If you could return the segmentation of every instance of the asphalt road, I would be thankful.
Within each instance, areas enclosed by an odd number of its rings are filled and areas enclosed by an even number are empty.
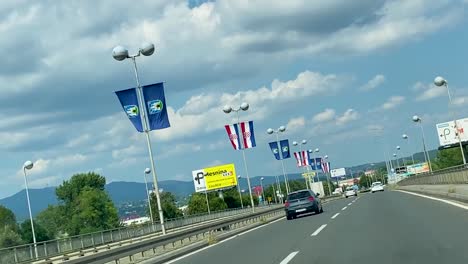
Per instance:
[[[324,205],[324,214],[306,216],[290,221],[283,219],[220,243],[170,263],[183,264],[235,264],[244,263],[267,264],[301,264],[318,263],[322,264],[341,263],[379,264],[392,263],[439,264],[444,263],[468,263],[468,210],[444,203],[400,192],[385,191],[380,193],[359,195],[358,199],[351,198],[334,201]]]

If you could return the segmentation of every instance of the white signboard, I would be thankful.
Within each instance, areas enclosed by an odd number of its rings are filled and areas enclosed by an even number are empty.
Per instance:
[[[192,174],[196,193],[197,192],[205,192],[206,190],[206,185],[204,173],[205,175],[205,173],[203,169],[202,170],[198,170],[192,171]]]
[[[459,143],[458,137],[456,133],[454,120],[449,122],[441,123],[436,125],[437,131],[439,138],[439,142],[440,146],[447,146],[457,144]],[[465,133],[465,131],[468,131],[468,118],[467,118],[457,120],[457,125],[460,136],[461,141],[464,142],[468,141],[468,132]]]
[[[337,168],[339,169],[334,169],[330,170],[331,177],[338,177],[345,176],[346,174],[345,168]]]

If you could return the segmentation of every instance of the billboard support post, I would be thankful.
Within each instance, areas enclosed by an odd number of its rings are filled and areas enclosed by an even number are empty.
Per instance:
[[[208,198],[207,191],[205,191],[205,195],[206,201],[207,206],[208,214],[210,214],[210,209],[209,202]]]

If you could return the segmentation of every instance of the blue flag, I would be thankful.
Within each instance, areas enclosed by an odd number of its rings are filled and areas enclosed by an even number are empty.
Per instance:
[[[312,158],[310,162],[312,169],[313,170],[322,170],[322,163],[321,165],[322,159],[320,158],[315,158],[315,165],[313,160]]]
[[[162,129],[170,127],[168,116],[167,109],[164,92],[164,87],[163,83],[154,84],[148,85],[142,87],[144,100],[146,106],[146,110],[148,118],[149,126],[149,130],[155,130]]]
[[[286,140],[281,140],[280,143],[281,151],[282,155],[282,159],[285,159],[290,158],[289,142],[286,138]]]
[[[135,88],[130,88],[132,89],[128,89],[115,92],[126,114],[138,132],[143,132],[142,120],[141,117],[140,113],[138,100],[136,90]]]
[[[275,142],[270,142],[269,145],[274,155],[277,160],[280,160],[281,158],[279,153],[278,142],[274,141]]]

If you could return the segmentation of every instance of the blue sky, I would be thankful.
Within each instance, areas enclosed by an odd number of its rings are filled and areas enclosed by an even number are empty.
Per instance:
[[[402,145],[402,152],[421,151],[420,134],[410,119],[415,113],[422,117],[430,149],[439,146],[434,124],[451,119],[450,110],[458,117],[467,117],[468,98],[466,53],[468,31],[464,11],[467,1],[435,1],[313,1],[300,0],[282,1],[213,1],[155,0],[133,5],[126,1],[86,1],[75,2],[33,1],[0,3],[0,45],[5,55],[0,70],[1,83],[0,108],[3,114],[0,123],[0,197],[6,197],[24,188],[21,167],[25,160],[35,161],[35,167],[30,172],[31,187],[55,186],[77,172],[98,171],[110,181],[143,181],[143,170],[149,166],[144,136],[136,132],[122,111],[113,91],[135,86],[130,62],[117,62],[111,58],[112,47],[121,44],[135,52],[143,41],[155,42],[157,50],[153,56],[138,59],[143,84],[166,81],[166,97],[172,128],[151,132],[159,179],[191,180],[191,171],[211,165],[234,162],[240,174],[244,174],[241,153],[232,150],[223,126],[234,119],[221,111],[224,104],[239,105],[243,100],[250,103],[250,110],[242,115],[242,120],[254,120],[258,147],[246,152],[250,176],[281,174],[280,163],[274,160],[267,144],[273,138],[265,133],[267,128],[287,125],[287,131],[280,136],[294,140],[308,139],[307,148],[321,148],[321,154],[329,155],[333,168],[383,160],[384,152],[393,153],[396,145]],[[443,75],[449,82],[456,104],[449,108],[445,89],[431,85],[436,75]],[[285,162],[287,172],[298,172],[292,159]],[[409,146],[401,138],[402,133],[410,135]]]

